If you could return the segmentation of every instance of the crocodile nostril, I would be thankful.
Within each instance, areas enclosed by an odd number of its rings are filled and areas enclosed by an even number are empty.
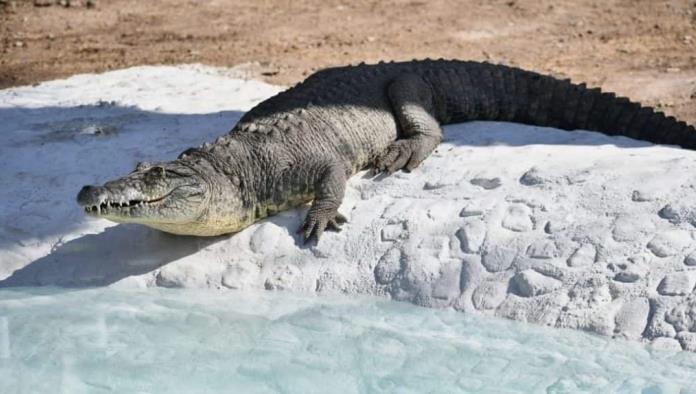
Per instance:
[[[142,171],[146,170],[151,167],[151,164],[148,162],[143,161],[145,162],[139,162],[136,166],[136,171]]]
[[[94,186],[88,185],[83,187],[80,191],[77,196],[77,200],[78,204],[85,206],[90,205],[95,205],[100,203],[104,200],[107,193],[106,188],[99,186]]]

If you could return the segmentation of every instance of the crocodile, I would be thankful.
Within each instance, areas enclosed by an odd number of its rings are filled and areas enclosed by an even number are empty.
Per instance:
[[[210,143],[186,150],[174,160],[155,163],[139,163],[132,173],[99,186],[84,186],[76,198],[86,213],[120,223],[137,223],[170,233],[201,236],[213,236],[237,232],[261,219],[287,209],[312,202],[299,231],[306,241],[320,238],[325,231],[339,231],[346,219],[339,211],[348,178],[357,172],[368,168],[377,173],[414,170],[443,141],[442,125],[477,120],[505,121],[570,130],[589,130],[691,149],[696,149],[696,133],[693,126],[623,97],[581,84],[505,65],[471,61],[421,60],[335,67],[316,72],[300,83],[262,102],[243,115],[229,133]]]

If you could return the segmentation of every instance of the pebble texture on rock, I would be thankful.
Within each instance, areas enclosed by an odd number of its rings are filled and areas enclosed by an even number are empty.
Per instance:
[[[348,294],[367,293],[428,306],[496,316],[555,327],[575,328],[605,335],[653,342],[657,347],[696,350],[696,232],[693,208],[696,204],[696,153],[583,131],[571,132],[513,124],[477,122],[446,127],[444,143],[417,170],[374,179],[362,174],[351,178],[341,210],[349,219],[341,233],[325,233],[319,245],[303,246],[295,232],[307,208],[282,213],[232,236],[212,238],[175,237],[142,227],[87,220],[74,205],[73,196],[82,184],[117,176],[141,160],[170,159],[180,151],[223,134],[250,105],[272,94],[276,88],[230,79],[226,74],[207,68],[184,68],[178,81],[164,78],[158,68],[140,68],[93,76],[82,76],[32,87],[0,91],[0,160],[5,171],[0,173],[0,196],[5,206],[0,212],[0,285],[134,286],[199,287]],[[112,130],[107,136],[84,132],[95,127]],[[86,84],[94,87],[92,95],[72,90]]]

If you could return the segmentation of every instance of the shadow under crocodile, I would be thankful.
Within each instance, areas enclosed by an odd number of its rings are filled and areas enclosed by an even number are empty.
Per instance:
[[[51,253],[14,272],[11,276],[0,282],[0,287],[29,286],[63,286],[68,287],[105,286],[116,282],[126,277],[148,273],[168,263],[192,254],[225,237],[197,237],[175,236],[138,225],[118,225],[106,229],[102,233],[86,235],[57,246]]]
[[[193,254],[215,243],[223,241],[235,234],[231,234],[212,237],[182,236],[169,234],[140,225],[132,224],[122,224],[104,229],[102,233],[85,235],[55,247],[50,253],[13,272],[10,276],[0,282],[0,288],[26,286],[49,286],[72,287],[106,286],[128,277],[146,274],[167,264]],[[288,229],[299,249],[308,248],[312,244],[305,244],[299,234],[294,231],[306,213],[306,207],[263,219]]]

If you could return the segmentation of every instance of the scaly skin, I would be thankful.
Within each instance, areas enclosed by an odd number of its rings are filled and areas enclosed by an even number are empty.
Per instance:
[[[435,148],[442,138],[441,125],[474,120],[498,120],[561,128],[593,130],[692,149],[696,148],[696,134],[693,127],[613,94],[515,68],[484,63],[438,60],[402,62],[332,68],[318,72],[300,84],[261,103],[246,114],[230,133],[209,144],[184,152],[177,160],[155,165],[142,164],[130,175],[97,187],[88,185],[78,194],[78,202],[90,213],[113,221],[139,223],[171,233],[207,236],[237,232],[258,220],[282,210],[313,201],[301,230],[306,239],[320,237],[325,229],[338,231],[345,219],[338,211],[348,177],[369,166],[388,173],[402,169],[409,171],[418,166]]]

